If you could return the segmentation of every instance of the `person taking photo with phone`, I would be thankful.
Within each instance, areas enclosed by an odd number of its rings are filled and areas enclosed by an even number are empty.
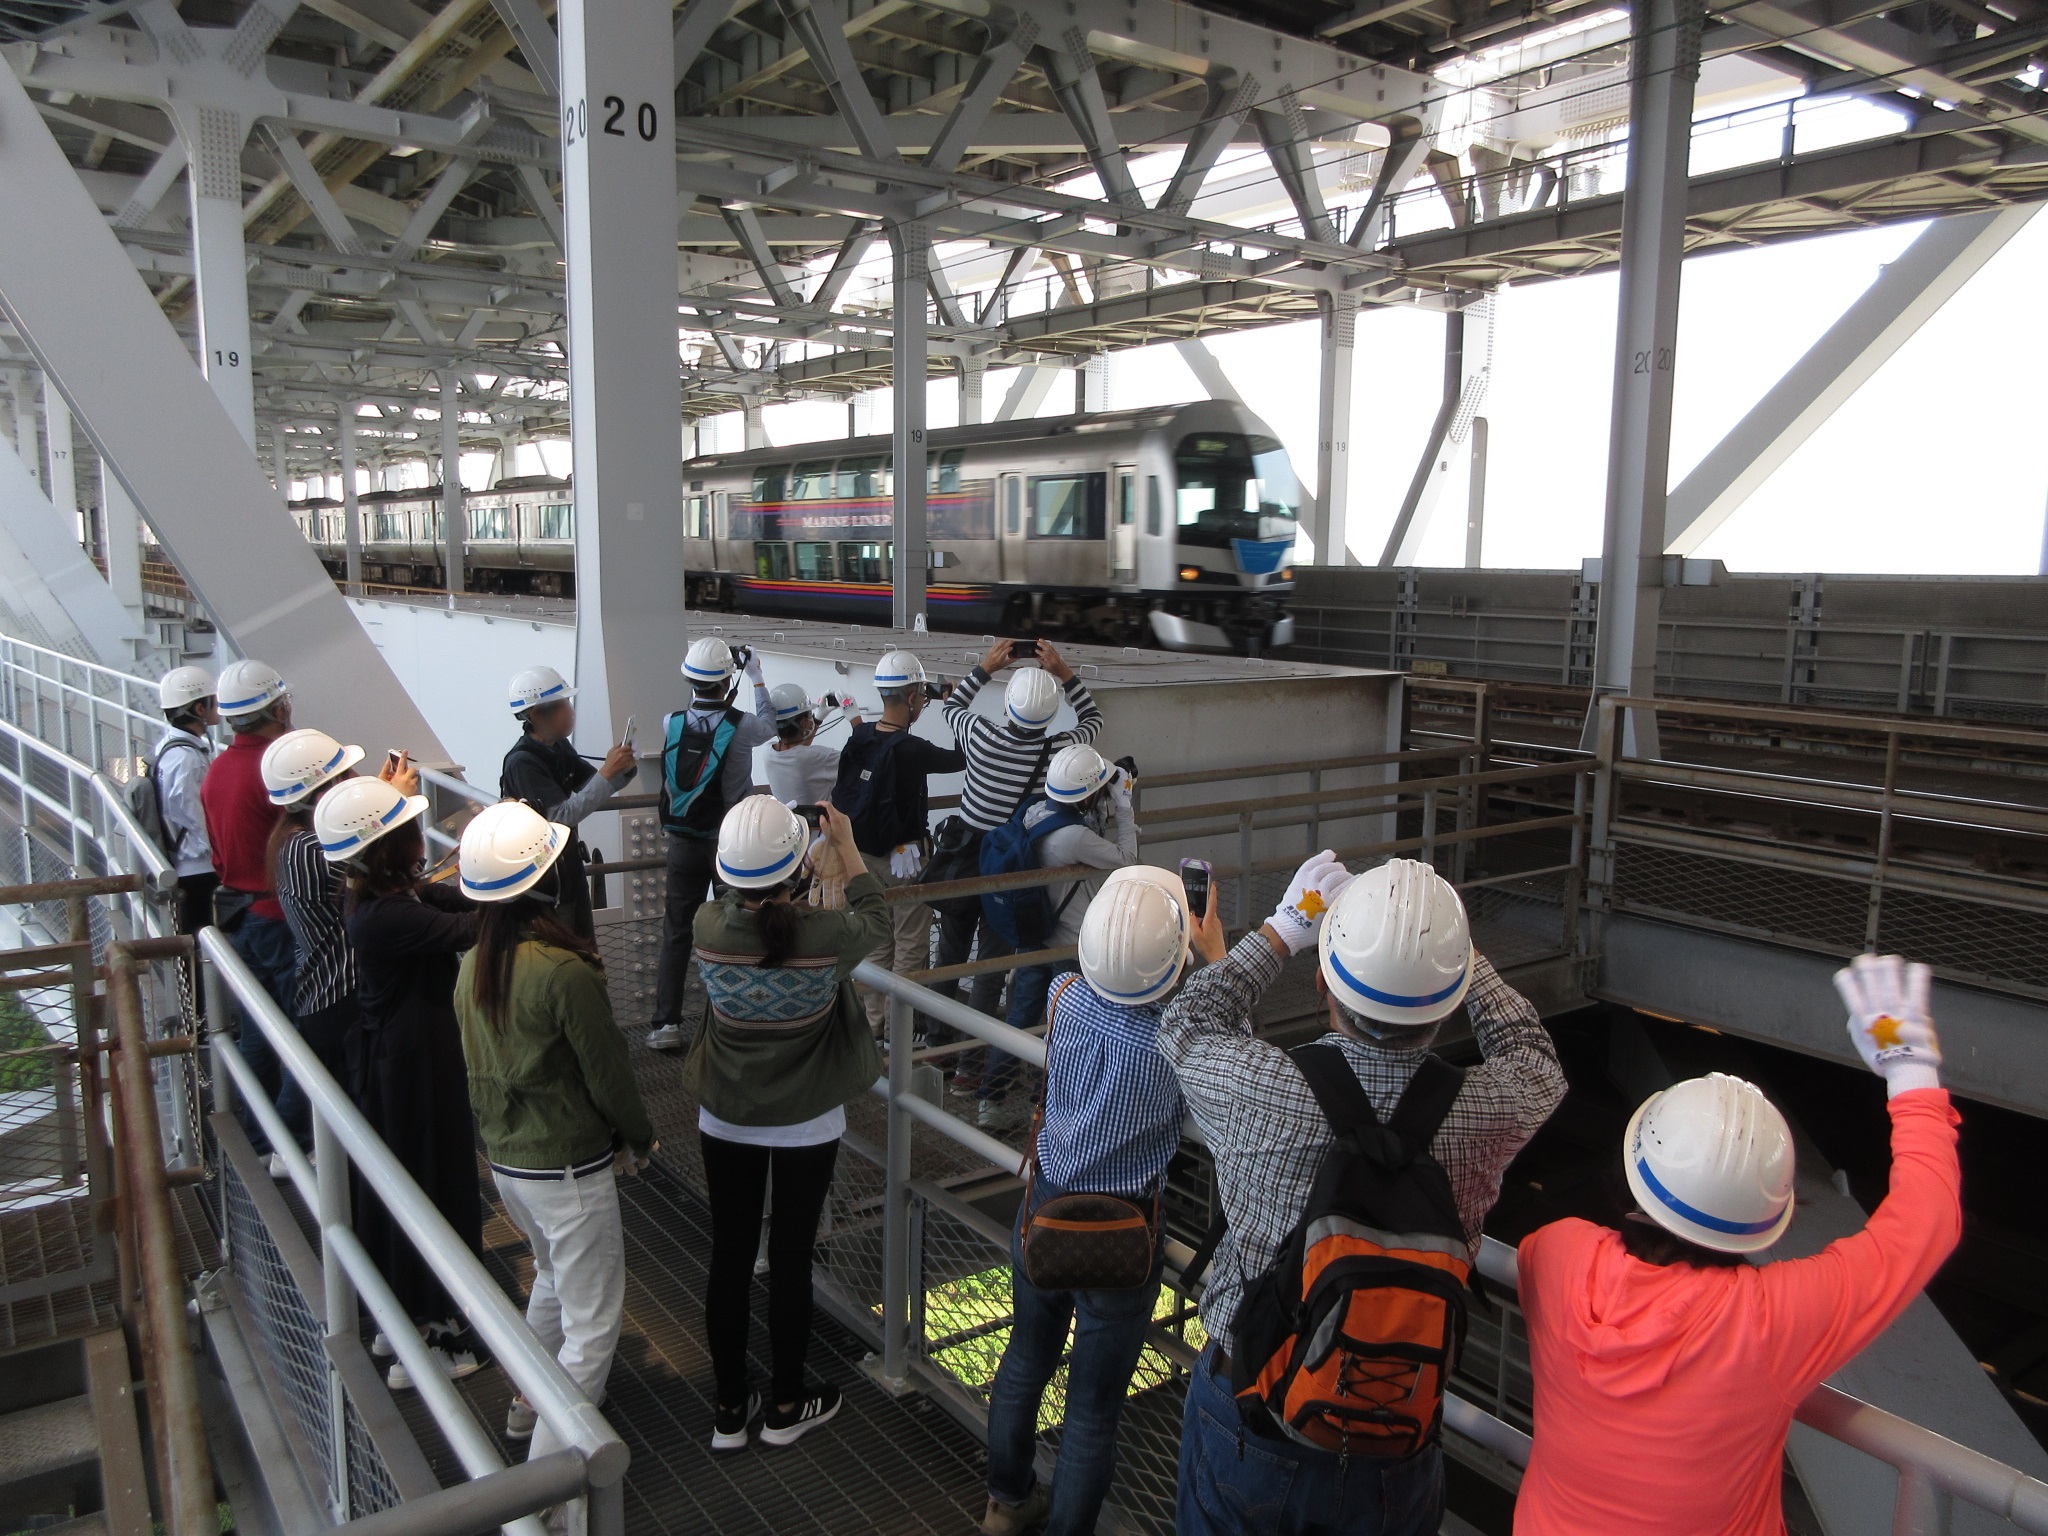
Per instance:
[[[562,890],[555,916],[586,939],[594,939],[594,918],[586,870],[587,851],[576,830],[585,818],[599,810],[634,778],[638,770],[632,741],[612,746],[596,768],[573,747],[576,690],[553,668],[543,666],[523,670],[510,680],[507,705],[523,732],[502,761],[500,797],[523,802],[547,819],[570,828],[570,840],[556,861]]]

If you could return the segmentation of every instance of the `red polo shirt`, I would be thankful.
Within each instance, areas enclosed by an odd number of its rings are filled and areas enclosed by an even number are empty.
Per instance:
[[[247,734],[235,736],[228,748],[217,755],[202,782],[201,797],[214,866],[226,888],[260,894],[251,910],[254,915],[284,921],[283,911],[273,892],[273,876],[264,859],[269,837],[281,814],[269,801],[260,773],[260,761],[271,740]]]

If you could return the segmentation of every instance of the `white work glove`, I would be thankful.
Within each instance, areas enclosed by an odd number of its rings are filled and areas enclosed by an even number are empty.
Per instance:
[[[1267,923],[1287,946],[1290,954],[1298,954],[1314,944],[1324,914],[1354,877],[1337,859],[1333,851],[1324,850],[1306,861],[1297,871],[1285,897]]]
[[[760,655],[758,651],[751,651],[744,664],[745,675],[757,686],[764,686],[764,679]]]
[[[1120,767],[1112,768],[1112,773],[1108,786],[1109,795],[1113,803],[1126,810],[1131,806],[1134,786],[1134,780],[1128,772]]]
[[[1940,1087],[1941,1052],[1928,1007],[1931,973],[1927,965],[1907,962],[1897,955],[1876,956],[1865,953],[1834,975],[1835,986],[1849,1012],[1848,1028],[1851,1040],[1868,1067],[1887,1081],[1890,1096],[1922,1088]]]
[[[914,881],[920,874],[923,864],[920,847],[913,843],[904,843],[892,850],[889,859],[890,876],[900,881]]]

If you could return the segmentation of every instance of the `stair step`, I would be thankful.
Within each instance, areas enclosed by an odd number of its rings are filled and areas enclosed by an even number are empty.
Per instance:
[[[0,1487],[75,1467],[96,1463],[99,1456],[97,1426],[89,1395],[82,1395],[0,1416]]]

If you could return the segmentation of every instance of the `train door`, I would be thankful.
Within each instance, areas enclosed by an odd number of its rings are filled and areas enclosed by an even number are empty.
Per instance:
[[[1136,542],[1139,484],[1135,465],[1118,465],[1113,467],[1114,480],[1109,544],[1110,580],[1119,585],[1132,584],[1136,579]]]
[[[1000,579],[1007,582],[1022,582],[1027,580],[1026,561],[1027,550],[1023,476],[1016,474],[1003,474],[1000,481],[999,534],[1000,562]]]

